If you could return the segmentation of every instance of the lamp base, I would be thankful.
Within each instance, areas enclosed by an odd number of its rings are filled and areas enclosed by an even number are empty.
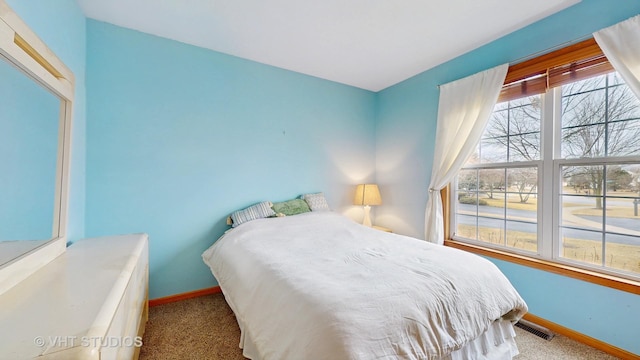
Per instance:
[[[372,225],[370,216],[370,212],[371,208],[369,205],[365,205],[364,208],[364,216],[363,223],[361,223],[365,226],[371,227]]]

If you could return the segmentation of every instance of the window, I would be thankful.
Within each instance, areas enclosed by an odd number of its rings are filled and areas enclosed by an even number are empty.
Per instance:
[[[451,195],[451,234],[456,240],[636,279],[640,278],[640,102],[610,65],[593,39],[511,67],[502,92],[477,149],[457,176]]]

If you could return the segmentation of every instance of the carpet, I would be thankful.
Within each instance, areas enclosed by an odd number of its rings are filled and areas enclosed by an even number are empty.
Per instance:
[[[245,360],[239,347],[240,332],[234,315],[221,293],[218,293],[177,302],[151,307],[140,354],[140,360],[188,359],[209,360]],[[551,341],[544,340],[516,327],[517,336],[516,340],[521,354],[515,360],[608,360],[617,358],[557,334]]]

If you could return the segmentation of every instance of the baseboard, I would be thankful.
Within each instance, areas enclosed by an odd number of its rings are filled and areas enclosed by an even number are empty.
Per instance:
[[[151,299],[148,303],[150,307],[179,301],[197,297],[213,294],[222,292],[219,286],[214,286],[216,287],[207,288],[193,291],[184,293],[176,294],[165,297],[155,299]]]
[[[587,345],[612,355],[622,359],[635,360],[640,360],[640,355],[634,354],[628,351],[619,348],[594,338],[588,336],[537,316],[529,313],[526,313],[523,318],[536,324],[547,328],[553,332]]]

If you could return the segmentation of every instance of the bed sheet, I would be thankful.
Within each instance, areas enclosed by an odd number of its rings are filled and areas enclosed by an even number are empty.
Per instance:
[[[289,217],[255,220],[228,232],[203,253],[203,259],[211,269],[239,322],[245,342],[252,348],[245,354],[255,359],[443,359],[489,330],[496,320],[516,321],[528,310],[525,303],[503,274],[489,260],[455,249],[431,244],[421,240],[383,232],[357,224],[342,215],[330,212],[313,212]]]

